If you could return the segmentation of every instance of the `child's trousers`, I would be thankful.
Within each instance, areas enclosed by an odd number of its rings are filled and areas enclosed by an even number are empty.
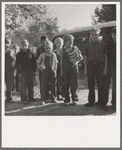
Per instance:
[[[72,66],[70,72],[68,68],[67,72],[64,71],[63,73],[64,81],[63,96],[65,98],[65,102],[68,103],[70,102],[69,92],[69,88],[71,91],[71,95],[72,101],[76,101],[77,99],[76,91],[77,89],[78,84],[77,83],[77,68],[73,68]]]
[[[116,67],[114,66],[108,66],[107,74],[104,79],[105,83],[103,84],[105,84],[104,89],[104,100],[105,98],[108,103],[109,89],[111,82],[111,78],[112,80],[112,102],[111,100],[112,105],[115,105],[116,107]]]
[[[29,100],[33,100],[33,72],[31,71],[26,71],[28,72],[23,72],[22,74],[22,78],[20,79],[21,91],[21,101],[27,101],[27,90],[28,92],[28,96]]]
[[[8,102],[12,99],[11,94],[13,88],[14,82],[14,74],[13,70],[5,70],[5,76],[6,90],[6,99]]]
[[[47,70],[45,70],[42,72],[41,81],[41,99],[44,101],[48,99],[49,85],[50,82],[51,97],[51,100],[54,100],[55,98],[55,73],[54,72],[50,70],[51,71]]]
[[[88,85],[89,91],[88,99],[89,103],[94,104],[95,100],[95,80],[97,81],[98,91],[98,101],[100,105],[106,105],[107,102],[106,101],[104,98],[104,82],[103,77],[104,77],[103,75],[104,63],[98,62],[88,62],[87,68],[88,72],[87,70],[88,81]]]

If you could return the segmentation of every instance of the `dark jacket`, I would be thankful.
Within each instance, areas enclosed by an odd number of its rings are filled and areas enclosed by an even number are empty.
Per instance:
[[[107,52],[105,44],[103,42],[99,42],[99,40],[97,43],[93,43],[93,42],[87,44],[85,50],[85,54],[88,58],[87,57],[88,61],[88,62],[99,61],[100,62],[104,62],[105,61],[104,54]]]
[[[115,66],[116,66],[116,43],[115,43],[112,41],[108,43],[107,46],[107,53],[108,63],[108,67]]]
[[[36,63],[35,58],[33,53],[28,49],[27,52],[24,52],[22,49],[21,51],[17,53],[16,60],[16,64],[18,75],[20,73],[29,71],[36,72]]]
[[[8,49],[8,50],[5,54],[5,71],[12,71],[14,69],[14,65],[13,67],[12,64],[13,62],[15,64],[14,60],[15,62],[15,54],[13,50],[12,49]]]
[[[46,51],[45,50],[44,47],[40,46],[41,47],[38,47],[35,55],[36,59],[37,60],[42,53]]]

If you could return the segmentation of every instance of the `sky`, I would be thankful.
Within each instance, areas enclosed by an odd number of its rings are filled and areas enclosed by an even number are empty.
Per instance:
[[[60,27],[59,26],[59,31],[60,31],[64,28],[69,30],[74,28],[77,27],[82,27],[83,25],[83,27],[91,25],[92,20],[91,17],[94,13],[95,8],[97,7],[101,8],[101,5],[91,4],[87,5],[89,4],[54,4],[56,5],[53,4],[49,5],[50,13],[51,11],[50,15],[53,17],[58,17],[58,24]]]

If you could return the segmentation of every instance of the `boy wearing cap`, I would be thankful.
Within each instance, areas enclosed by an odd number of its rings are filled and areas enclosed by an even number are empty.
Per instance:
[[[106,99],[106,102],[108,102],[109,88],[111,81],[112,78],[112,101],[111,101],[113,109],[117,110],[116,109],[116,28],[113,28],[111,32],[111,40],[107,45],[107,56],[108,60],[107,73],[105,77],[105,89],[104,87],[105,92],[104,99]]]
[[[56,54],[52,52],[53,48],[53,43],[50,41],[46,41],[45,44],[45,52],[40,55],[37,61],[37,64],[38,68],[41,72],[41,98],[43,102],[42,103],[42,104],[46,104],[45,103],[48,99],[48,88],[50,82],[51,94],[51,98],[52,102],[58,102],[56,101],[55,92],[55,80],[57,69],[57,59]]]
[[[95,79],[96,79],[98,87],[98,102],[100,106],[103,110],[107,110],[106,103],[106,101],[104,99],[104,85],[103,78],[105,74],[106,76],[107,70],[107,60],[105,44],[102,42],[98,41],[98,36],[100,32],[100,29],[96,28],[94,28],[90,30],[90,36],[91,42],[86,45],[84,59],[84,74],[86,74],[88,78],[88,84],[89,92],[88,99],[88,103],[85,104],[86,107],[89,107],[94,106],[95,100]]]
[[[15,60],[14,62],[15,58],[15,55],[13,50],[11,48],[10,50],[11,40],[9,37],[6,37],[5,40],[5,75],[6,91],[6,101],[4,102],[10,103],[14,102],[12,101],[12,97],[11,93],[13,89],[14,79],[14,74]]]
[[[78,87],[77,82],[77,78],[78,66],[78,62],[83,58],[81,54],[79,49],[75,46],[73,46],[74,37],[70,34],[67,34],[63,36],[64,43],[63,52],[62,68],[63,72],[64,82],[63,97],[66,99],[64,101],[66,106],[69,105],[70,100],[69,93],[70,95],[69,90],[69,88],[71,88],[71,92],[72,104],[75,105],[76,105],[76,101],[78,101],[77,94],[76,96],[77,85]],[[79,54],[77,55],[75,55],[74,59],[72,56],[75,54]]]

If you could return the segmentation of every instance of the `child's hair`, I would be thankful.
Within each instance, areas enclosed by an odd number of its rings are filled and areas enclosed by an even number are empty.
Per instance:
[[[59,37],[55,39],[54,43],[55,45],[57,41],[61,41],[61,45],[63,45],[64,42],[62,38],[60,37]]]
[[[40,37],[41,42],[43,40],[44,40],[48,39],[46,35],[44,35]]]
[[[47,41],[46,40],[45,45],[51,45],[51,46],[53,50],[53,43],[51,41]]]
[[[100,33],[101,30],[98,28],[95,27],[93,28],[89,31],[90,35],[92,32],[96,32],[97,34],[101,34]]]
[[[21,44],[25,44],[25,43],[29,44],[28,40],[27,39],[23,39],[25,40],[22,40]]]
[[[67,40],[71,39],[69,40],[74,40],[74,36],[70,34],[66,33],[68,34],[66,34],[62,37],[64,41],[64,44]]]
[[[19,46],[18,45],[14,45],[13,48],[19,48]]]
[[[114,33],[116,33],[116,27],[114,27],[111,32],[111,34]]]

